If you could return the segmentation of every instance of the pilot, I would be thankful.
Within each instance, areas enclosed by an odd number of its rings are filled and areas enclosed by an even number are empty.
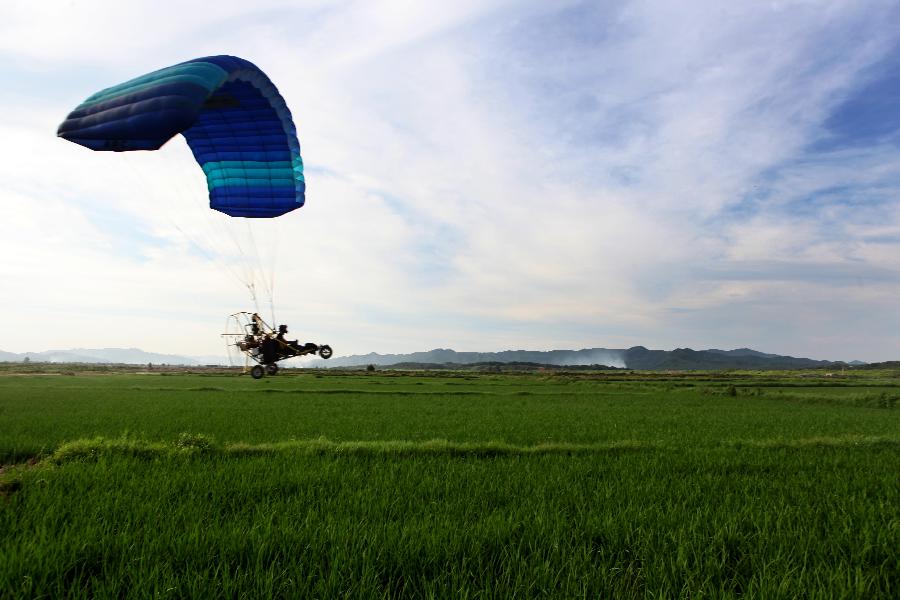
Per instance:
[[[255,336],[261,334],[261,329],[259,324],[261,319],[257,313],[253,313],[251,317],[251,333]]]
[[[288,329],[287,325],[280,325],[277,332],[276,339],[284,346],[285,346],[293,351],[299,351],[298,341],[296,340],[290,341],[286,340],[284,336],[288,333]]]

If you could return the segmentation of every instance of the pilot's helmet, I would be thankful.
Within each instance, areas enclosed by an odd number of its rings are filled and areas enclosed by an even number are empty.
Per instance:
[[[286,325],[280,325],[278,329],[279,333],[284,334],[288,332],[288,326]]]

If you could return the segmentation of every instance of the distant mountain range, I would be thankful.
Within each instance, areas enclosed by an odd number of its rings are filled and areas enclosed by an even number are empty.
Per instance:
[[[404,363],[444,365],[448,364],[499,363],[529,363],[554,366],[572,366],[595,365],[642,370],[749,369],[786,369],[824,367],[847,364],[854,365],[866,364],[860,361],[847,363],[769,354],[746,348],[731,350],[710,349],[706,350],[678,349],[670,351],[660,350],[649,350],[641,345],[627,349],[614,349],[598,348],[575,350],[532,351],[522,350],[511,350],[499,352],[459,352],[449,349],[438,349],[408,354],[380,354],[374,353],[333,358],[328,361],[321,360],[313,362],[307,366],[347,367],[368,365],[385,366]]]
[[[309,362],[304,365],[310,367],[356,367],[369,365],[386,366],[401,364],[413,364],[421,366],[484,363],[524,363],[553,366],[587,366],[594,365],[641,370],[753,369],[791,369],[866,364],[859,361],[845,362],[817,360],[765,353],[746,348],[731,350],[694,350],[686,348],[669,351],[647,349],[641,345],[627,349],[610,349],[602,348],[542,351],[510,350],[499,352],[457,352],[451,349],[442,349],[406,354],[377,354],[353,355]],[[0,351],[0,362],[23,362],[27,357],[28,361],[63,363],[160,364],[193,366],[227,364],[225,357],[207,356],[187,356],[146,352],[136,348],[113,348],[91,349],[76,349],[18,353]]]
[[[149,363],[158,364],[180,365],[227,364],[224,358],[212,357],[191,357],[176,355],[147,352],[136,348],[110,348],[92,349],[78,348],[65,350],[53,350],[38,352],[14,353],[0,351],[0,362],[23,362],[26,358],[30,361],[39,362],[66,363],[100,363],[123,364],[145,364]]]

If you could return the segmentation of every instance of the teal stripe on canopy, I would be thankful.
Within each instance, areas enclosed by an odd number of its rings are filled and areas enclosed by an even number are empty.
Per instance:
[[[292,178],[284,178],[266,177],[262,175],[255,178],[249,177],[208,178],[207,182],[209,191],[224,186],[242,186],[246,187],[261,186],[284,188],[294,188],[295,183]]]
[[[135,92],[165,83],[174,82],[188,82],[197,84],[211,91],[219,87],[228,77],[228,72],[213,63],[198,62],[168,67],[100,91],[91,96],[77,108],[82,109],[115,97]]]
[[[203,171],[209,176],[216,172],[222,171],[228,173],[238,171],[263,170],[270,171],[285,170],[288,176],[293,176],[292,162],[288,161],[211,161],[206,163],[202,167]]]
[[[202,168],[207,176],[209,190],[226,185],[256,185],[264,181],[271,181],[272,185],[280,187],[285,186],[294,186],[297,179],[303,181],[302,162],[299,173],[290,161],[213,161],[204,164]]]

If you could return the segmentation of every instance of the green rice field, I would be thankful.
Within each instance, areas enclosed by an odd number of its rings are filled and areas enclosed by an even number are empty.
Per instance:
[[[533,373],[289,371],[257,381],[227,373],[88,371],[21,372],[6,366],[0,377],[0,598],[536,598],[729,598],[900,598],[900,371],[716,373],[538,372]]]

